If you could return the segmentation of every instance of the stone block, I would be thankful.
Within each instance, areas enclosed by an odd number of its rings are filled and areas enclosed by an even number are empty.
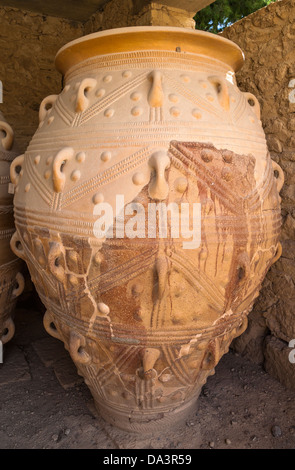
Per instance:
[[[35,341],[32,344],[35,351],[46,368],[52,366],[56,363],[62,359],[68,358],[68,354],[64,347],[62,342],[54,338],[50,337]]]
[[[271,335],[266,338],[265,345],[265,361],[264,366],[266,371],[282,383],[287,389],[295,390],[295,363],[290,362],[290,353],[292,353],[292,348],[288,347],[288,343],[281,340]]]
[[[264,313],[264,318],[265,316],[267,326],[272,333],[277,337],[287,342],[288,342],[295,337],[295,324],[294,301],[290,301],[287,297],[286,299],[281,298],[270,307],[268,311]]]
[[[270,136],[267,136],[267,141],[269,150],[272,151],[279,153],[281,153],[283,149],[282,145],[279,139],[276,137],[272,135],[268,135]]]
[[[0,366],[0,388],[5,385],[19,382],[23,382],[31,380],[31,377],[29,367],[23,352],[15,346],[10,344],[6,347],[4,346],[3,358],[3,362]]]
[[[261,364],[264,362],[263,347],[263,343],[268,331],[265,320],[260,311],[254,310],[249,314],[248,321],[248,327],[244,334],[234,340],[231,344],[231,348],[236,352],[247,359],[254,363]]]
[[[84,379],[80,376],[79,376],[76,368],[74,364],[69,355],[61,359],[54,363],[53,368],[54,368],[54,372],[61,386],[66,390],[82,383]]]

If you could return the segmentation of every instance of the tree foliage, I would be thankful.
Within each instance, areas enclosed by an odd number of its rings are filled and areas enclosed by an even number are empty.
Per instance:
[[[194,18],[196,22],[196,28],[214,33],[217,33],[221,31],[227,26],[263,7],[264,7],[276,0],[216,0],[216,1],[197,13]]]

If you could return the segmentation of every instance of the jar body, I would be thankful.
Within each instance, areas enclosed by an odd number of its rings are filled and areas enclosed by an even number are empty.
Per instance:
[[[236,85],[233,67],[213,55],[175,50],[135,49],[93,56],[75,64],[66,72],[64,89],[60,95],[47,97],[40,106],[40,125],[25,154],[12,165],[11,176],[16,185],[15,206],[16,233],[11,242],[14,251],[26,261],[36,288],[47,309],[44,320],[47,331],[64,342],[80,373],[85,379],[103,416],[117,426],[133,431],[150,431],[185,418],[195,405],[202,386],[234,338],[246,328],[247,317],[267,270],[279,254],[280,208],[278,193],[283,176],[279,168],[279,180],[275,181],[274,171],[259,118],[259,104],[253,95],[240,92]],[[14,170],[18,164],[23,168],[21,176]],[[103,220],[106,211],[111,211],[111,217]]]

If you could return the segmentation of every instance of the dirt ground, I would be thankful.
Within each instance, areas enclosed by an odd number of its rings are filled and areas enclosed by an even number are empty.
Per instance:
[[[50,337],[44,329],[42,322],[42,309],[24,302],[18,306],[15,319],[16,333],[14,337],[4,348],[4,362],[0,366],[0,449],[295,449],[295,392],[286,389],[259,366],[249,362],[231,351],[221,359],[214,375],[209,378],[198,401],[198,407],[187,422],[175,429],[169,429],[164,433],[147,437],[129,433],[116,429],[105,423],[95,410],[90,392],[77,372],[67,352],[60,341]]]

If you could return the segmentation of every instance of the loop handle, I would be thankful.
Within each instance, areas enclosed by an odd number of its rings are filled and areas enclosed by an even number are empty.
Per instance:
[[[7,330],[8,331],[4,334],[2,336],[0,339],[2,343],[3,344],[4,344],[11,340],[14,335],[15,331],[15,326],[13,321],[12,318],[8,318],[10,319],[7,319],[3,326],[3,331]]]
[[[260,120],[261,116],[259,100],[258,102],[257,98],[253,94],[248,92],[244,92],[243,94],[259,120]],[[254,105],[250,105],[250,101],[254,101]]]
[[[282,253],[282,246],[280,242],[278,242],[278,243],[275,256],[273,260],[272,259],[272,264],[274,264],[280,257]]]
[[[52,108],[58,96],[59,95],[50,95],[43,99],[43,100],[40,105],[39,110],[39,122],[40,122],[44,121],[47,114],[50,108],[51,109]],[[51,107],[49,108],[48,109],[48,104]]]
[[[70,335],[70,342],[69,347],[70,353],[74,361],[80,364],[85,364],[89,363],[91,359],[89,355],[85,350],[86,341],[84,337],[77,333],[73,331]]]
[[[216,76],[212,76],[207,79],[215,86],[217,94],[220,105],[224,108],[225,111],[229,111],[230,107],[230,103],[229,96],[228,87],[226,83],[221,77]]]
[[[44,315],[43,320],[43,324],[47,333],[56,338],[60,340],[62,340],[62,338],[57,329],[54,323],[54,321],[51,313],[47,310]]]
[[[273,170],[278,172],[278,177],[274,178],[276,179],[276,184],[278,192],[280,192],[284,184],[284,174],[282,169],[276,162],[272,160],[272,164]]]
[[[68,160],[71,160],[74,155],[74,149],[70,147],[66,147],[59,151],[55,157],[53,164],[53,181],[54,191],[58,193],[62,191],[64,188],[66,180],[66,176],[63,172],[63,168],[65,164]]]
[[[17,185],[19,183],[20,175],[16,170],[17,167],[21,167],[22,168],[24,161],[24,154],[22,154],[14,159],[11,164],[10,167],[10,176],[11,182],[15,185]]]
[[[60,282],[64,282],[66,277],[64,268],[60,264],[60,257],[64,255],[64,251],[61,246],[60,243],[55,242],[51,242],[49,251],[48,256],[48,262],[49,268],[51,272]]]
[[[14,288],[12,292],[12,296],[15,298],[19,296],[23,291],[25,286],[25,281],[23,275],[19,272],[18,272],[15,279],[18,285],[18,286]]]
[[[26,259],[25,254],[22,243],[19,236],[17,230],[12,236],[11,240],[10,241],[10,245],[11,249],[16,256],[24,260]]]
[[[97,82],[97,80],[92,78],[85,78],[81,83],[78,90],[75,110],[77,114],[86,110],[89,104],[89,100],[87,97],[87,92],[91,90],[96,86]]]
[[[14,138],[14,134],[13,130],[9,124],[4,121],[0,121],[0,130],[4,132],[5,134],[5,138],[4,136],[1,140],[3,148],[8,151],[9,150],[13,147],[12,146]]]

